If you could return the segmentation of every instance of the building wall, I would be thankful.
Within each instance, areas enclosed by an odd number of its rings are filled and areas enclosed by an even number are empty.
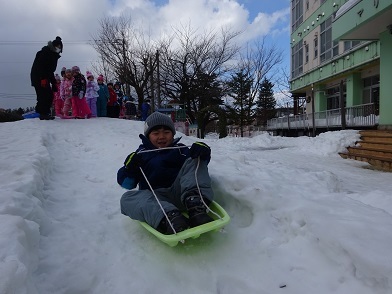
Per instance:
[[[381,47],[380,77],[380,97],[383,97],[380,100],[380,125],[385,126],[392,126],[392,53],[392,33],[388,32],[385,32],[381,34],[380,38],[382,46]]]
[[[327,109],[326,89],[339,85],[342,80],[346,88],[346,107],[361,105],[365,99],[363,97],[364,79],[375,76],[380,76],[380,101],[379,124],[385,126],[392,126],[392,53],[392,34],[383,26],[384,32],[376,35],[380,38],[364,38],[360,44],[344,52],[344,41],[339,41],[338,54],[324,62],[320,62],[321,42],[320,35],[321,31],[320,24],[336,13],[341,6],[345,4],[348,0],[327,0],[320,6],[320,0],[303,0],[303,22],[296,30],[291,32],[291,44],[292,48],[298,44],[303,44],[303,60],[302,73],[290,80],[290,89],[293,94],[301,93],[307,97],[312,95],[312,88],[314,89],[315,107],[314,111],[319,112]],[[335,28],[332,22],[332,35],[336,35],[334,30],[340,31],[344,27],[354,27],[349,33],[355,35],[355,26],[353,22],[357,21],[358,15],[355,9],[355,14],[349,11],[346,19],[344,14],[339,19],[339,28]],[[370,21],[381,15],[373,1],[368,0],[360,2],[365,8],[362,16]],[[387,1],[380,1],[379,9],[383,9],[384,19],[385,12],[391,4]],[[318,57],[314,56],[314,38],[318,38]],[[305,51],[305,46],[309,46],[309,60],[306,62]],[[311,108],[311,103],[307,103],[305,110],[309,113],[314,112]],[[374,13],[373,17],[368,13]]]

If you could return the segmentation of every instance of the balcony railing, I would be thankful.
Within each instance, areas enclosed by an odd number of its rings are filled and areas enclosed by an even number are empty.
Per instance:
[[[378,113],[376,116],[376,108],[374,103],[369,103],[345,108],[345,119],[346,127],[370,127],[378,124]],[[309,114],[306,114],[282,117],[272,119],[267,122],[267,130],[288,129],[298,130],[309,129],[313,129],[313,113]],[[314,113],[314,120],[315,128],[337,128],[342,127],[342,121],[341,108],[329,110]]]

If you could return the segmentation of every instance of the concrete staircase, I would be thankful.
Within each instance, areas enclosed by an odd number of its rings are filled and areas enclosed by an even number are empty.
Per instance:
[[[356,142],[356,146],[348,147],[346,152],[339,153],[340,157],[347,159],[351,159],[368,162],[375,169],[390,172],[392,172],[392,131],[372,130],[360,131],[361,137],[360,141]]]

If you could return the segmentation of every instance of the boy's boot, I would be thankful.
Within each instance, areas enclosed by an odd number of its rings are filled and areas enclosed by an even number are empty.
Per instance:
[[[178,233],[185,230],[189,227],[188,219],[178,210],[173,210],[171,211],[166,213],[172,225],[176,232],[177,233]],[[162,233],[167,235],[168,234],[174,234],[173,230],[170,225],[165,216],[164,216],[160,223],[159,224],[157,230]]]
[[[187,209],[189,215],[189,219],[190,227],[194,227],[213,221],[213,220],[207,213],[207,209],[203,203],[201,197],[198,195],[194,195],[192,196],[188,196],[185,200],[185,205]]]

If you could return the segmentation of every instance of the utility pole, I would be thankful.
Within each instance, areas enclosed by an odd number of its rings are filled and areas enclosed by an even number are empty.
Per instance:
[[[155,110],[155,100],[154,77],[154,71],[152,61],[152,55],[150,55],[149,61],[150,79],[150,83],[151,101],[151,112],[152,114]]]
[[[161,104],[160,89],[160,63],[159,54],[159,50],[157,50],[156,53],[157,71],[157,79],[156,77],[157,83],[157,102],[158,108],[161,108]]]
[[[123,72],[124,78],[123,76],[123,81],[120,81],[126,84],[125,85],[125,92],[127,97],[129,98],[130,96],[130,87],[128,83],[125,83],[128,77],[127,78],[128,71],[128,67],[126,53],[125,38],[122,39],[123,58]]]

